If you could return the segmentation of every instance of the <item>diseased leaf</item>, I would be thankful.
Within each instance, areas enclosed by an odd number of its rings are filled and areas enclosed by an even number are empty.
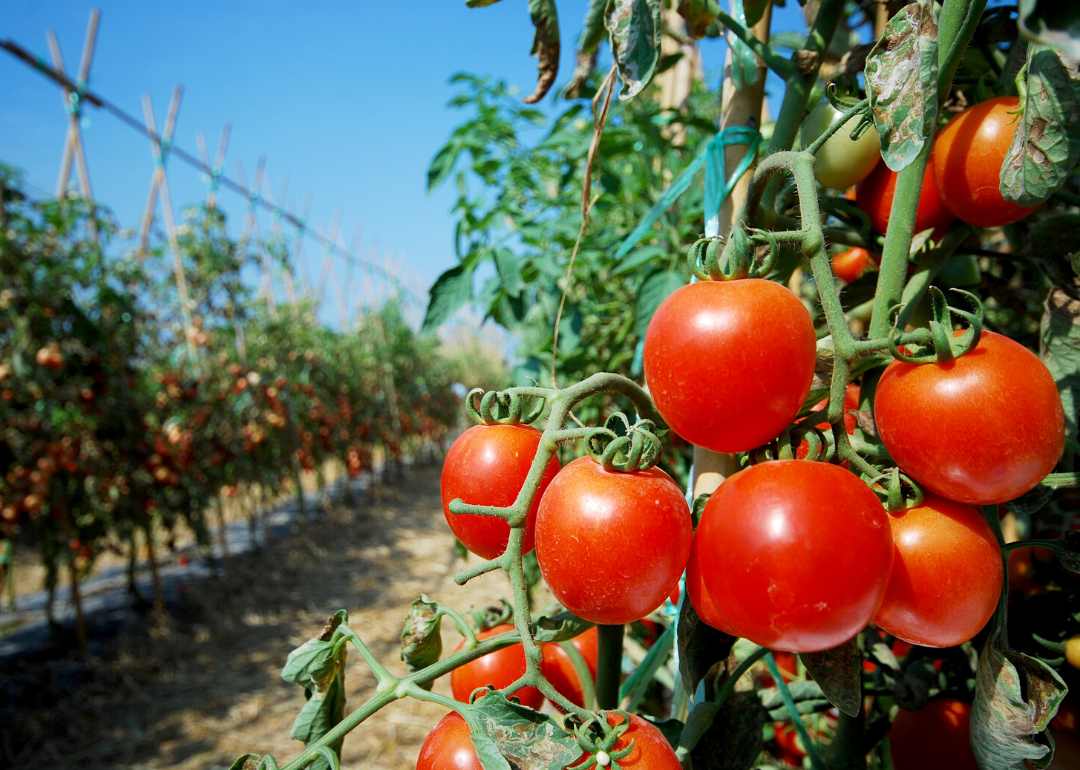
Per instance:
[[[970,720],[971,743],[979,766],[983,770],[1024,770],[1026,761],[1036,768],[1046,768],[1053,758],[1053,741],[1045,730],[1065,696],[1067,688],[1058,674],[1044,663],[1032,657],[1010,650],[999,632],[988,639],[980,657],[975,684],[975,697]]]
[[[1058,46],[1075,61],[1080,61],[1080,7],[1077,3],[1058,0],[1018,0],[1019,17],[1017,23],[1022,35],[1034,41]]]
[[[312,688],[318,691],[324,690],[337,673],[338,662],[335,658],[333,642],[311,639],[291,652],[281,673],[283,679],[306,688]]]
[[[236,759],[228,770],[256,770],[261,759],[260,755],[249,753]]]
[[[503,246],[494,250],[495,264],[503,290],[511,297],[517,298],[526,285],[522,277],[518,257],[511,251]]]
[[[529,0],[529,10],[535,29],[535,34],[531,54],[538,57],[538,80],[535,92],[522,101],[530,104],[540,102],[548,92],[555,81],[558,72],[561,43],[555,0]]]
[[[646,273],[637,297],[636,318],[636,333],[640,336],[644,335],[653,316],[660,305],[669,295],[686,284],[686,279],[682,272],[661,267],[653,269]]]
[[[698,685],[715,663],[727,660],[736,638],[711,627],[700,620],[689,601],[684,601],[678,622],[677,637],[678,642],[680,675],[686,692],[694,694]]]
[[[452,316],[460,307],[472,299],[472,281],[473,271],[462,265],[458,265],[442,273],[430,290],[429,301],[421,331],[426,333],[433,331]]]
[[[534,770],[561,770],[576,761],[583,754],[575,738],[549,716],[508,700],[498,692],[491,692],[471,705],[463,715],[470,725],[473,741],[479,755],[478,735],[490,741],[504,761],[490,764],[480,755],[485,770],[510,767]]]
[[[649,83],[658,65],[660,56],[661,23],[660,0],[610,0],[605,21],[612,50],[623,84],[619,97],[623,101],[632,99]]]
[[[344,672],[341,672],[324,692],[315,692],[309,689],[305,690],[305,695],[308,699],[294,721],[290,737],[308,744],[316,742],[320,739],[343,719],[346,700],[344,685]],[[320,758],[308,766],[316,770],[328,770],[329,766],[325,759]],[[341,740],[330,748],[340,757]]]
[[[401,636],[401,658],[407,665],[410,673],[420,670],[438,661],[442,652],[441,625],[438,604],[427,600],[424,595],[412,602]],[[433,682],[428,682],[420,685],[429,691]]]
[[[862,661],[856,638],[833,649],[815,653],[801,653],[800,658],[811,676],[820,686],[822,691],[832,704],[851,717],[859,713],[862,703],[861,680]]]
[[[709,11],[706,0],[679,0],[678,11],[685,21],[688,34],[695,39],[701,39],[707,35],[710,25],[716,24],[716,16]]]
[[[769,716],[753,692],[732,692],[713,718],[710,726],[700,738],[691,753],[694,770],[750,770],[763,748],[763,738],[762,729]]]
[[[1065,183],[1080,157],[1080,67],[1058,50],[1045,44],[1035,44],[1028,47],[1026,86],[1026,96],[1020,104],[1023,111],[1000,173],[1000,190],[1005,199],[1023,206],[1036,206],[1045,201]]]
[[[866,61],[865,74],[875,125],[880,135],[883,160],[891,170],[898,172],[911,163],[934,134],[938,109],[937,26],[930,0],[919,0],[900,10],[888,23],[883,34]]]
[[[1080,300],[1073,299],[1062,288],[1054,287],[1048,294],[1044,307],[1044,313],[1041,324],[1041,345],[1042,359],[1053,376],[1062,399],[1067,435],[1075,439],[1078,435],[1078,411],[1080,407]]]

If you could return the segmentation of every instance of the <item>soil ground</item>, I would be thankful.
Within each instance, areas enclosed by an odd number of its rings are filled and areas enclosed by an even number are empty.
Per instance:
[[[455,554],[453,537],[444,523],[439,496],[439,466],[415,467],[367,493],[355,507],[338,506],[303,532],[232,560],[225,578],[193,581],[165,617],[151,614],[116,628],[90,628],[98,642],[89,661],[55,648],[14,660],[0,660],[0,765],[27,768],[95,767],[128,768],[226,768],[243,753],[273,754],[281,766],[295,757],[303,745],[289,737],[292,722],[303,703],[302,689],[280,679],[279,672],[290,650],[319,633],[328,616],[342,608],[375,654],[395,673],[406,671],[400,659],[400,631],[410,602],[422,593],[461,610],[486,606],[511,593],[502,573],[489,574],[458,588],[452,576],[466,564]],[[342,765],[353,768],[413,768],[423,739],[445,710],[435,705],[405,699],[379,712],[345,739]],[[374,679],[354,653],[345,676],[350,711],[373,693]],[[444,622],[444,647],[453,650],[460,637]],[[435,684],[435,691],[450,694],[446,677]]]

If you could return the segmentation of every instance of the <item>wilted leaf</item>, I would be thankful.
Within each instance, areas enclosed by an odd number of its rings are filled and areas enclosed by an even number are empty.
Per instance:
[[[732,692],[714,717],[710,726],[701,737],[691,753],[694,770],[749,770],[763,749],[762,729],[769,716],[753,692]]]
[[[653,269],[646,273],[638,293],[635,324],[636,332],[639,336],[644,336],[650,321],[660,305],[667,297],[686,283],[686,279],[682,272],[661,267]]]
[[[1080,71],[1076,62],[1064,57],[1060,51],[1048,45],[1036,44],[1028,47],[1026,87],[1026,97],[1021,104],[1023,112],[1001,170],[1000,190],[1005,199],[1023,206],[1036,206],[1045,201],[1065,183],[1080,157]]]
[[[713,628],[699,619],[690,601],[684,601],[678,622],[677,636],[679,655],[679,666],[684,688],[689,693],[694,693],[699,683],[714,665],[727,659],[737,638]]]
[[[1078,434],[1077,418],[1080,407],[1080,301],[1074,299],[1061,289],[1054,286],[1048,294],[1044,307],[1044,313],[1041,325],[1041,339],[1042,359],[1053,376],[1062,399],[1067,435],[1075,439]]]
[[[1067,692],[1067,687],[1055,671],[1039,660],[1009,649],[1000,634],[992,634],[982,652],[976,674],[975,697],[970,720],[971,743],[981,770],[1024,770],[1026,759],[1033,767],[1046,768],[1053,758],[1053,742],[1045,730]]]
[[[410,672],[418,671],[438,661],[442,651],[441,627],[438,603],[427,601],[423,596],[413,601],[401,635],[401,658],[407,665]],[[432,682],[420,685],[426,689],[430,689]]]
[[[1059,0],[1018,0],[1019,17],[1017,23],[1022,34],[1032,40],[1055,45],[1061,48],[1075,61],[1080,61],[1080,5],[1073,2],[1063,2]]]
[[[591,628],[594,624],[584,620],[569,612],[564,611],[552,617],[541,617],[536,622],[536,632],[533,637],[537,643],[567,641],[578,636]]]
[[[338,662],[335,658],[334,651],[335,644],[317,639],[311,639],[291,652],[281,673],[283,679],[306,688],[312,688],[318,691],[324,690],[337,673]]]
[[[882,36],[866,61],[865,74],[874,120],[881,139],[882,157],[891,170],[899,172],[912,162],[933,135],[938,111],[937,25],[930,0],[920,0],[904,7],[889,21]]]
[[[650,81],[659,62],[660,54],[661,25],[660,0],[611,0],[607,9],[606,24],[614,58],[623,82],[623,87],[619,96],[620,100],[629,100],[638,94]]]
[[[468,710],[466,718],[470,725],[475,747],[479,733],[492,742],[502,756],[515,768],[535,770],[561,770],[578,759],[582,754],[575,738],[549,716],[508,700],[497,692],[492,692],[477,700]],[[485,770],[492,770],[488,763],[481,757]]]
[[[422,327],[422,332],[429,332],[434,330],[447,320],[463,305],[472,299],[472,269],[467,269],[461,264],[442,273],[431,288],[429,301]]]
[[[529,0],[529,10],[535,29],[535,34],[531,55],[538,56],[538,81],[534,93],[524,99],[525,103],[536,103],[543,99],[555,81],[558,72],[561,43],[555,0]]]
[[[228,770],[256,770],[261,759],[259,754],[248,753],[236,759]]]
[[[862,661],[856,638],[833,649],[815,653],[801,653],[800,658],[810,674],[819,685],[830,702],[846,714],[853,716],[858,715],[862,704],[861,681]]]

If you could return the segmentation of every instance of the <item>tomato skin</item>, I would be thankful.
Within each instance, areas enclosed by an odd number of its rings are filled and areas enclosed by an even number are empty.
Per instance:
[[[584,691],[576,669],[569,655],[560,644],[554,642],[541,644],[544,675],[558,692],[579,707],[584,707]],[[570,641],[584,659],[595,683],[598,658],[598,629],[594,626]]]
[[[682,492],[669,475],[657,468],[629,473],[607,471],[588,456],[570,462],[551,483],[541,502],[536,525],[536,551],[540,570],[556,599],[568,610],[595,624],[621,624],[641,619],[659,607],[677,585],[688,559],[692,534],[690,511]]]
[[[954,699],[935,699],[929,701],[923,709],[915,712],[899,710],[889,735],[890,751],[894,770],[978,770],[969,737],[970,705]]]
[[[483,770],[471,739],[469,727],[463,718],[456,712],[451,711],[438,722],[425,739],[421,748],[417,764],[417,770]]]
[[[483,656],[455,669],[451,673],[451,687],[454,699],[467,703],[473,691],[486,685],[491,685],[498,689],[508,686],[526,673],[526,659],[523,645],[519,643]],[[513,693],[522,704],[538,710],[543,703],[544,697],[538,689],[531,687],[524,687]],[[513,630],[514,626],[510,624],[501,624],[477,634],[477,639],[482,640]],[[455,651],[460,651],[464,645],[464,639],[458,646]]]
[[[856,203],[860,209],[868,215],[873,230],[880,234],[885,234],[888,224],[898,175],[889,169],[885,163],[879,163],[863,182],[856,187]],[[956,216],[945,206],[934,180],[931,164],[928,163],[924,176],[913,232],[918,233],[928,229],[943,227],[952,223]]]
[[[469,504],[507,507],[513,504],[525,481],[538,448],[542,433],[530,425],[476,425],[465,431],[452,445],[445,458],[441,481],[441,496],[445,518],[452,531],[469,551],[485,559],[493,559],[505,552],[511,528],[505,520],[494,517],[469,514],[453,515],[449,509],[450,501],[459,498]],[[533,550],[536,512],[545,489],[560,468],[558,457],[553,456],[544,474],[526,525],[523,554]]]
[[[852,247],[831,257],[831,264],[834,275],[847,283],[851,283],[858,279],[866,270],[869,266],[876,263],[867,250],[860,247]]]
[[[650,322],[644,341],[644,373],[659,412],[678,435],[692,443],[719,452],[738,452],[755,448],[776,437],[794,419],[810,391],[816,356],[816,339],[810,315],[798,298],[784,286],[760,278],[729,281],[702,281],[679,288],[663,302]]]
[[[1009,501],[1032,489],[1054,468],[1064,447],[1064,417],[1061,399],[1051,373],[1033,353],[1007,337],[985,330],[976,349],[947,364],[910,364],[894,360],[883,372],[876,391],[874,411],[880,438],[898,466],[922,486],[948,499],[982,506]]]
[[[815,177],[825,187],[833,189],[845,189],[864,180],[881,161],[879,133],[872,127],[857,140],[851,140],[850,133],[859,123],[859,117],[851,117],[846,124],[824,143],[815,156]],[[840,120],[843,114],[826,99],[813,108],[804,121],[802,129],[802,147],[806,147],[818,138],[827,128]]]
[[[865,627],[880,606],[892,565],[894,548],[885,509],[871,489],[850,472],[831,464],[794,460],[761,462],[728,478],[708,500],[698,529],[700,562],[705,585],[718,610],[743,637],[768,648],[797,652],[812,652],[830,649],[848,640]]]
[[[883,603],[873,621],[886,632],[904,641],[927,647],[951,647],[970,640],[983,628],[994,612],[1000,595],[1004,570],[1000,547],[992,530],[977,508],[927,493],[921,505],[889,515],[896,551],[895,561]]]
[[[695,533],[692,542],[686,569],[686,584],[687,596],[699,618],[708,625],[716,629],[733,636],[740,635],[726,620],[717,608],[704,585],[698,555],[699,534]]]
[[[946,207],[963,221],[978,227],[995,227],[1010,224],[1024,218],[1038,207],[1024,207],[1005,200],[1000,191],[1000,172],[1020,121],[1019,115],[1008,113],[1019,109],[1019,99],[1016,95],[989,99],[965,110],[950,121],[935,139],[931,160],[935,181]]]
[[[660,731],[650,723],[635,714],[630,714],[630,725],[612,748],[613,753],[624,749],[633,741],[633,747],[626,757],[618,760],[620,767],[635,770],[683,770],[673,749]],[[615,726],[621,724],[621,717],[613,712],[607,712],[607,720],[610,725]],[[581,759],[569,767],[578,767],[593,755],[586,753]]]

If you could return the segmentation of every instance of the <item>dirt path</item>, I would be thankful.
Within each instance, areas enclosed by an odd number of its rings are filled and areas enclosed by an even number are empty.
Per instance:
[[[67,657],[0,663],[0,765],[28,767],[127,767],[226,768],[243,752],[272,753],[281,765],[294,758],[303,745],[288,738],[292,721],[304,701],[301,689],[280,679],[279,672],[290,650],[319,632],[328,615],[343,607],[374,653],[396,673],[406,670],[399,659],[399,634],[409,603],[423,592],[460,610],[487,605],[509,594],[509,584],[500,573],[485,576],[460,589],[452,581],[461,566],[439,507],[439,467],[416,468],[365,497],[355,512],[340,508],[301,534],[234,561],[225,580],[206,579],[190,586],[169,618],[128,624],[118,632],[108,654],[84,664]],[[443,713],[442,707],[408,700],[386,708],[345,739],[342,765],[351,768],[413,768],[423,738]],[[356,654],[351,655],[346,680],[350,711],[373,692],[374,680]],[[444,624],[444,646],[453,650],[460,637]],[[436,691],[450,694],[446,677],[435,684]]]

